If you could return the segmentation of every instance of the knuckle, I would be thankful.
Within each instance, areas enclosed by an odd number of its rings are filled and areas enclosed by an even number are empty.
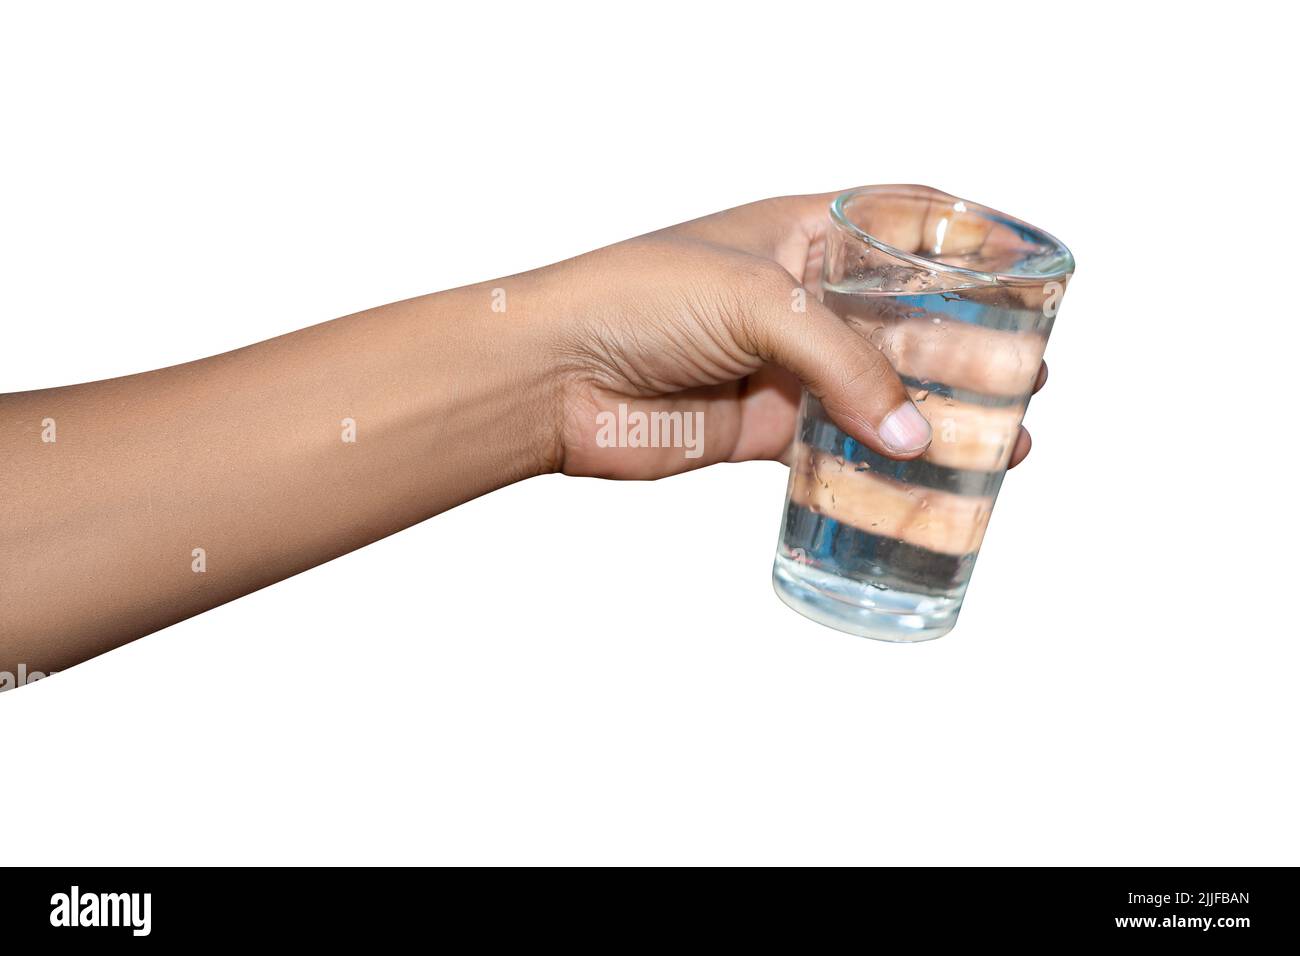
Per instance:
[[[863,348],[853,350],[853,358],[846,362],[839,382],[840,388],[848,390],[866,390],[873,393],[887,394],[902,388],[897,374],[887,358],[868,343],[863,342]]]
[[[719,287],[728,290],[730,301],[734,302],[736,315],[754,327],[765,326],[770,322],[775,312],[773,305],[789,296],[796,283],[786,270],[774,262],[756,257],[746,256],[741,258],[731,259],[724,263],[718,279]]]
[[[846,365],[839,385],[845,390],[866,388],[875,391],[892,387],[896,381],[896,376],[888,361],[873,348],[858,351],[853,361]]]
[[[754,293],[764,296],[788,295],[798,284],[785,268],[774,261],[755,257],[741,266],[747,284]]]

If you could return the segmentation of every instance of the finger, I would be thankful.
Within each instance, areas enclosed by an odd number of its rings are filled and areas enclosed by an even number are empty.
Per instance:
[[[672,233],[714,242],[752,255],[773,259],[781,243],[793,233],[819,234],[829,220],[830,204],[842,190],[824,193],[779,197],[750,203],[669,227]]]
[[[830,221],[830,203],[840,191],[781,197],[754,202],[670,227],[667,231],[679,236],[688,236],[776,262],[815,291],[819,282],[822,263],[822,240]]]
[[[930,425],[913,402],[886,357],[818,301],[807,299],[803,313],[791,309],[792,278],[777,266],[784,279],[773,274],[769,281],[755,283],[743,331],[756,355],[793,371],[843,431],[881,454],[898,459],[910,459],[922,454],[932,441]]]
[[[843,458],[802,445],[791,470],[790,500],[842,524],[875,535],[886,536],[932,552],[958,557],[978,551],[993,504],[992,496],[961,494],[897,481],[870,471],[844,466]]]
[[[851,327],[886,354],[900,373],[920,381],[942,382],[950,386],[1005,398],[1028,396],[1040,371],[1046,336],[1007,329],[988,328],[963,320],[939,307],[929,308],[919,315],[896,315],[869,296],[838,296],[837,308]]]
[[[1007,467],[1020,431],[1020,423],[1025,410],[1024,403],[1001,406],[988,406],[960,400],[919,389],[912,393],[914,400],[934,429],[934,439],[924,457],[927,461],[946,467],[991,472]]]
[[[739,404],[740,418],[735,446],[729,459],[733,461],[762,460],[780,460],[787,464],[797,413],[803,388],[796,376],[780,366],[769,364],[747,378],[741,391]]]
[[[1013,468],[1024,460],[1029,453],[1032,447],[1032,438],[1028,430],[1022,426],[1019,432],[1008,466],[1009,468]]]

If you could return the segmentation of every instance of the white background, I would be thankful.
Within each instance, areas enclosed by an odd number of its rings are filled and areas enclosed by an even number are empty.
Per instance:
[[[1294,63],[1281,25],[1239,3],[1229,19],[1136,5],[801,3],[770,5],[353,4],[46,5],[0,15],[0,392],[117,376],[213,354],[372,305],[522,270],[677,221],[765,196],[883,182],[925,182],[1026,218],[1065,239],[1080,263],[1048,351],[1052,382],[1028,412],[1035,454],[1007,480],[958,629],[931,645],[895,646],[841,636],[780,605],[768,582],[786,476],[775,462],[725,466],[654,484],[547,478],[516,485],[338,560],[0,699],[0,860],[18,863],[870,863],[1297,864],[1295,457],[1295,188],[1283,83]]]

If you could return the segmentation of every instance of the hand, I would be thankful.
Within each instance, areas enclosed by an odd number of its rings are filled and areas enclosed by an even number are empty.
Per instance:
[[[792,439],[802,381],[843,430],[880,453],[903,460],[921,455],[931,442],[930,428],[884,355],[816,299],[831,193],[761,201],[632,239],[541,270],[560,301],[557,340],[561,365],[559,462],[566,474],[650,480],[718,462],[783,458]],[[658,412],[663,428],[680,428],[683,440],[674,447],[626,447],[635,428]],[[1022,428],[1010,462],[1014,466],[1027,455],[1031,439]],[[1046,379],[1043,366],[1035,390]]]

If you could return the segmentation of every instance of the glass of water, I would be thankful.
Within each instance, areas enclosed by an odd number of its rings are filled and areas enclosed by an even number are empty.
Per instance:
[[[889,641],[922,641],[942,636],[953,628],[1074,261],[1067,247],[1047,233],[995,210],[922,186],[874,186],[841,194],[831,204],[822,280],[822,301],[888,358],[932,428],[932,446],[918,459],[904,463],[881,456],[836,428],[816,399],[805,393],[798,421],[786,507],[774,570],[775,590],[784,602],[811,619],[849,633]]]

